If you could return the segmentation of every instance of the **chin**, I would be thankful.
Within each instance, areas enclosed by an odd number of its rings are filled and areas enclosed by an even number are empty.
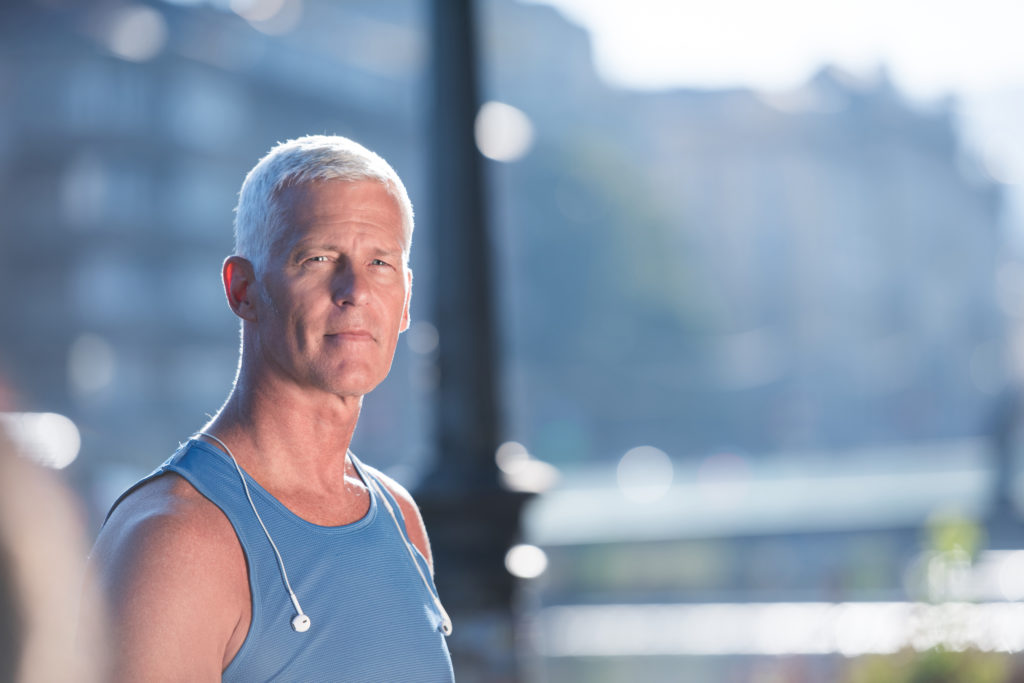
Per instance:
[[[371,392],[383,381],[384,377],[365,375],[358,373],[347,373],[345,377],[334,376],[326,379],[321,384],[327,391],[340,397],[362,396]]]

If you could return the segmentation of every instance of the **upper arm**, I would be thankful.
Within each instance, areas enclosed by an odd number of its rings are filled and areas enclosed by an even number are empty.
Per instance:
[[[228,649],[249,599],[244,556],[228,520],[211,502],[175,496],[175,486],[188,485],[176,477],[164,476],[133,493],[116,509],[100,533],[90,561],[105,591],[112,621],[114,680],[219,680],[228,660]]]
[[[429,540],[423,519],[418,507],[411,495],[404,487],[391,478],[374,468],[372,473],[387,489],[398,502],[404,520],[407,533],[411,541],[422,554],[427,561],[428,565],[433,573],[433,560]]]

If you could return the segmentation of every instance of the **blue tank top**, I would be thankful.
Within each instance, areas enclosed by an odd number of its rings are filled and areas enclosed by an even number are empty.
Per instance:
[[[431,590],[436,593],[426,561],[414,546],[415,561],[404,544],[409,542],[400,508],[386,488],[371,486],[370,475],[350,453],[353,463],[370,492],[370,509],[364,517],[348,525],[329,527],[312,524],[295,515],[245,473],[251,496],[280,552],[294,592],[312,623],[308,631],[298,634],[290,625],[295,613],[271,546],[248,502],[235,466],[223,452],[205,442],[190,440],[142,482],[166,472],[177,472],[224,512],[233,526],[247,559],[252,600],[252,617],[246,640],[223,674],[222,681],[334,681],[373,682],[383,681],[454,682],[452,664]],[[400,523],[400,530],[377,495],[386,495]],[[430,584],[429,590],[412,562],[417,562]]]

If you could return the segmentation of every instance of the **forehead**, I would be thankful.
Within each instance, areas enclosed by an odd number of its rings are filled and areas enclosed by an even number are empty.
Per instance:
[[[402,213],[398,200],[394,198],[383,183],[373,180],[344,181],[340,180],[328,180],[301,184],[284,189],[276,198],[285,231],[298,228],[304,232],[319,228],[344,227],[364,227],[396,233],[401,243],[403,234]]]

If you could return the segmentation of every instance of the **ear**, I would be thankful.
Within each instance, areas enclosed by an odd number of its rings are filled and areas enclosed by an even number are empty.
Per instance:
[[[253,321],[257,320],[257,310],[253,298],[255,293],[252,288],[256,286],[254,269],[250,261],[242,257],[234,255],[228,257],[225,261],[222,268],[222,280],[229,307],[240,318],[244,320]]]
[[[413,271],[406,267],[407,275],[407,284],[401,323],[399,332],[405,332],[410,326],[410,306],[413,278]]]

